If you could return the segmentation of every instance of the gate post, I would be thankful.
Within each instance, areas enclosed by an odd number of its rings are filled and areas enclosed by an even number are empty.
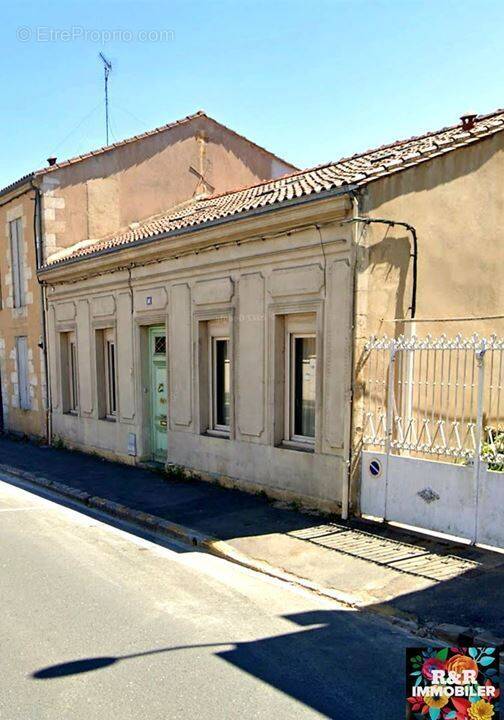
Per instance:
[[[477,382],[478,382],[477,403],[477,410],[475,432],[475,452],[473,470],[473,483],[475,496],[474,509],[474,531],[471,543],[473,546],[477,541],[479,526],[479,508],[480,490],[481,460],[481,450],[483,434],[483,407],[485,366],[486,340],[482,338],[481,343],[475,354],[478,371]]]
[[[387,402],[386,425],[385,450],[385,475],[384,482],[385,486],[384,491],[384,521],[388,522],[388,495],[389,473],[389,459],[391,452],[391,446],[393,434],[393,429],[395,389],[395,370],[396,348],[396,338],[391,339],[389,351],[389,364],[388,383]]]

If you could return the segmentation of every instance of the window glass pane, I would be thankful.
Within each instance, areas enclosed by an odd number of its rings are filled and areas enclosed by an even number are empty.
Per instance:
[[[154,354],[166,354],[166,335],[154,336]]]
[[[112,341],[107,341],[107,374],[108,396],[108,414],[112,415],[116,413],[116,384],[115,351],[115,345]]]
[[[78,410],[78,391],[77,368],[76,346],[74,342],[70,342],[70,380],[71,388],[70,386],[71,394],[71,410]]]
[[[217,339],[215,342],[215,370],[216,416],[215,421],[216,425],[224,426],[228,427],[230,422],[230,361],[228,353],[229,347],[229,341],[225,339]]]
[[[295,337],[294,343],[294,435],[314,438],[315,434],[315,386],[316,370],[315,337]]]

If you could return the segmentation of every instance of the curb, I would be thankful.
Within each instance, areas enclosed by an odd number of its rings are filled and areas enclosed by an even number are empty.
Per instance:
[[[113,516],[182,541],[186,544],[204,549],[214,555],[231,562],[334,600],[352,609],[377,615],[408,632],[423,638],[431,638],[454,646],[483,645],[491,645],[501,648],[500,659],[500,671],[504,675],[504,638],[498,637],[483,628],[470,628],[447,623],[424,623],[416,616],[385,605],[376,604],[370,607],[356,597],[324,586],[243,554],[225,541],[148,513],[136,510],[99,496],[93,496],[86,492],[65,484],[4,464],[0,464],[0,471],[42,487]]]

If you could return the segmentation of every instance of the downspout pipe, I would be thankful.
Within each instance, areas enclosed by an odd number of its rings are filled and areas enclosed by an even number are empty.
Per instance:
[[[356,315],[357,271],[357,247],[358,243],[357,232],[357,224],[355,224],[352,233],[351,272],[351,293],[349,322],[351,335],[350,348],[350,370],[349,387],[350,395],[345,405],[345,437],[344,458],[345,466],[342,483],[342,499],[341,520],[348,520],[350,509],[350,498],[352,450],[353,410],[354,388],[354,351],[356,339]],[[359,217],[359,203],[360,197],[358,191],[353,191],[350,195],[352,203],[352,211],[353,217],[344,223],[353,222]]]
[[[46,296],[45,287],[38,277],[38,271],[37,274],[37,279],[39,283],[40,291],[42,341],[39,345],[42,351],[44,368],[46,404],[45,410],[46,414],[46,441],[50,446],[52,434],[51,421],[52,403],[50,393],[50,388],[48,367],[47,328],[46,303]],[[43,243],[42,206],[42,194],[39,188],[30,180],[31,185],[35,193],[35,201],[33,221],[33,226],[35,245],[36,265],[37,271],[43,265]]]
[[[351,394],[349,414],[346,436],[347,447],[345,453],[346,472],[344,474],[342,492],[342,520],[348,520],[350,502],[351,469],[352,453],[353,403],[355,383],[354,372],[354,359],[353,355],[356,341],[356,319],[357,267],[357,232],[355,229],[353,237],[353,280],[351,318],[352,337],[351,348],[352,355],[351,360]],[[411,248],[410,257],[412,261],[412,290],[411,303],[409,309],[411,319],[414,319],[416,314],[417,293],[418,255],[418,241],[416,229],[410,223],[382,218],[376,218],[360,217],[359,212],[359,195],[357,191],[351,192],[353,214],[352,218],[345,220],[341,224],[354,224],[355,228],[361,223],[368,225],[373,223],[384,224],[390,227],[398,226],[403,227],[411,234]]]
[[[410,224],[406,222],[380,218],[372,218],[356,216],[342,223],[362,223],[366,225],[373,224],[383,224],[392,227],[398,226],[403,227],[411,234],[411,248],[410,257],[412,260],[412,288],[411,303],[408,309],[410,313],[410,318],[414,319],[416,315],[417,295],[418,256],[418,241],[416,229]]]

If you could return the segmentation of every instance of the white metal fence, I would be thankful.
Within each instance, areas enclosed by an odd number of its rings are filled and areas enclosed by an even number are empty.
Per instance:
[[[460,335],[454,338],[371,338],[367,344],[363,370],[364,392],[363,445],[361,483],[361,509],[363,513],[464,537],[483,543],[504,547],[504,339],[495,337],[483,338],[476,335],[466,339]]]
[[[363,427],[363,447],[385,448],[398,453],[470,461],[480,457],[496,468],[504,463],[504,339],[491,336],[487,339],[474,335],[468,339],[459,335],[452,339],[443,336],[439,338],[371,338],[366,346],[367,355],[364,374],[365,396]]]

